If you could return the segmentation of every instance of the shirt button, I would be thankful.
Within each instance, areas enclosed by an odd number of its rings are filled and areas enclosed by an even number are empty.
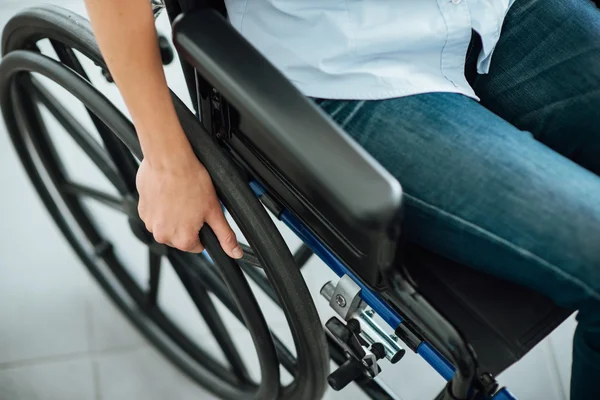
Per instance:
[[[452,3],[456,5],[461,3],[461,0],[452,0]]]

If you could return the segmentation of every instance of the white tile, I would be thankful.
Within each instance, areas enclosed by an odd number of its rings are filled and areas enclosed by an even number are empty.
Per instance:
[[[501,386],[506,386],[520,400],[536,400],[540,399],[549,400],[566,400],[557,379],[556,372],[554,368],[551,350],[547,341],[542,341],[527,354],[518,362],[498,376],[498,380]]]
[[[23,285],[10,287],[10,292],[0,289],[0,320],[2,324],[0,328],[0,364],[36,358],[86,352],[88,348],[88,338],[85,301],[85,296],[81,292],[69,290],[67,285],[60,291],[53,292],[44,288],[38,283],[33,287],[28,287],[23,280],[14,280]],[[3,288],[11,277],[4,274],[1,279]],[[46,267],[40,259],[41,270]]]
[[[0,285],[12,286],[18,283],[27,286],[35,285],[39,282],[43,282],[49,292],[53,289],[52,285],[79,285],[89,277],[82,267],[75,269],[71,266],[76,258],[73,252],[46,210],[25,173],[13,150],[3,123],[0,123],[0,185],[7,190],[2,192],[2,207],[0,207],[0,219],[3,223],[3,229],[0,233],[0,262],[3,274],[10,274],[11,284],[0,281]]]
[[[340,391],[335,391],[330,388],[327,390],[323,398],[325,400],[367,400],[369,399],[359,386],[353,383],[352,383]],[[406,398],[402,396],[396,395],[395,399],[401,400],[405,400]],[[422,399],[430,400],[434,397],[424,397]]]
[[[113,303],[106,294],[100,292],[99,288],[94,288],[90,293],[87,303],[89,316],[90,342],[90,351],[97,352],[144,346],[147,342],[133,325]]]
[[[96,400],[91,361],[86,358],[78,360],[51,362],[35,365],[30,365],[9,369],[0,369],[0,400]]]
[[[0,125],[0,186],[10,189],[3,192],[0,216],[3,226],[0,236],[0,322],[0,363],[38,357],[86,351],[88,347],[86,330],[85,297],[91,281],[89,275],[45,210],[11,150],[3,125]]]
[[[2,274],[0,280],[0,362],[9,362],[24,359],[87,351],[87,338],[85,314],[85,293],[91,282],[87,272],[59,231],[40,201],[15,154],[3,122],[0,122],[0,184],[3,188],[0,215],[3,227],[0,237],[0,262]],[[27,6],[42,3],[38,1],[24,1],[2,6],[0,13],[0,27],[17,11]]]
[[[144,348],[133,351],[100,356],[96,360],[100,389],[102,396],[102,400],[122,400],[129,399],[162,400],[166,399],[191,400],[214,399],[213,395],[201,388],[168,363],[161,355],[151,348]]]
[[[573,358],[572,350],[573,336],[577,323],[574,316],[572,316],[561,324],[553,333],[549,335],[548,340],[553,356],[554,365],[557,370],[562,388],[564,393],[564,397],[568,398],[570,387],[571,369]]]

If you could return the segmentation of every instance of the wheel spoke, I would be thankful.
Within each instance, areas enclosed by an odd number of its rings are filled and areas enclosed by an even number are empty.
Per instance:
[[[152,307],[156,306],[157,302],[158,288],[160,275],[161,263],[162,256],[156,253],[153,249],[149,247],[148,257],[149,259],[149,286],[147,296],[147,306]]]
[[[186,268],[174,262],[173,264],[174,269],[208,326],[230,364],[235,375],[243,382],[249,382],[250,380],[246,367],[234,344],[230,334],[218,313],[203,283],[192,278]]]
[[[135,178],[137,170],[137,162],[131,153],[127,148],[111,131],[99,118],[86,107],[88,113],[104,143],[106,150],[127,186],[129,193],[136,193],[136,185]],[[91,82],[88,76],[73,50],[59,42],[51,40],[52,45],[61,62],[72,69],[89,82]]]
[[[279,303],[276,295],[274,291],[270,285],[263,271],[253,267],[253,266],[242,262],[240,265],[242,269],[252,280],[256,282],[259,286],[268,296],[268,297],[278,305]]]
[[[145,308],[146,302],[146,293],[140,289],[135,280],[123,266],[117,257],[110,243],[106,243],[103,251],[98,252],[115,277],[124,288],[138,307],[146,310],[148,316],[156,322],[162,330],[174,340],[180,348],[197,362],[206,365],[210,365],[211,372],[215,374],[218,378],[228,382],[232,385],[239,383],[214,357],[196,344],[183,332],[165,315],[159,307],[149,308]]]
[[[79,146],[88,156],[106,177],[116,188],[122,194],[128,194],[128,189],[123,180],[116,171],[114,165],[102,147],[70,112],[36,79],[31,79],[31,87],[35,96],[57,120]]]
[[[200,281],[205,283],[215,295],[229,310],[241,324],[246,324],[226,285],[222,278],[215,269],[212,263],[202,256],[195,256],[190,254],[173,251],[168,259],[172,260],[172,264],[179,263],[190,266],[191,276]],[[294,377],[297,372],[297,360],[282,341],[272,332],[271,333],[277,354],[282,366]],[[271,287],[271,293],[267,294],[279,304],[275,295]],[[247,266],[246,268],[259,272],[254,268]],[[270,287],[267,282],[267,286]]]
[[[262,266],[258,258],[255,254],[253,250],[250,246],[240,243],[240,247],[242,248],[244,254],[243,255],[242,261],[247,264],[249,265],[253,265],[255,267],[262,268]]]
[[[68,182],[61,185],[60,190],[64,193],[86,198],[90,198],[95,200],[114,209],[123,213],[126,213],[126,209],[123,200],[119,199],[119,198],[90,187],[72,182]]]
[[[312,251],[306,244],[302,244],[296,251],[294,254],[294,259],[299,268],[302,268],[314,253]],[[260,261],[250,246],[242,244],[239,244],[244,253],[244,255],[241,261],[247,265],[251,265],[255,267],[262,268],[261,262]]]
[[[49,134],[35,99],[31,94],[34,92],[32,75],[22,74],[15,79],[16,83],[11,89],[17,105],[15,115],[18,123],[28,134],[32,144],[51,181],[58,188],[67,181],[65,169],[61,162],[53,142]],[[87,218],[86,213],[78,199],[61,193],[62,199],[74,217],[79,221],[80,227],[94,246],[102,242],[102,237],[91,220]]]
[[[303,243],[295,252],[293,256],[295,261],[299,268],[302,268],[310,258],[313,254],[313,251],[307,245]]]

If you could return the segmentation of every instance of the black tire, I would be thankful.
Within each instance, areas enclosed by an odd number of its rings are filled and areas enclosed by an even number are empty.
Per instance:
[[[175,105],[183,127],[200,160],[210,173],[220,198],[246,237],[259,259],[284,311],[295,343],[298,360],[294,360],[278,341],[274,343],[263,316],[238,265],[224,254],[211,230],[206,227],[201,230],[201,238],[219,269],[221,277],[207,260],[161,247],[146,239],[151,251],[167,255],[186,287],[204,293],[209,289],[236,314],[243,319],[252,336],[261,367],[261,381],[259,385],[254,384],[241,372],[234,374],[227,368],[216,364],[209,354],[196,347],[175,327],[161,310],[152,310],[144,306],[144,294],[134,287],[130,277],[118,269],[119,262],[108,241],[100,235],[76,196],[63,190],[67,177],[45,129],[37,104],[47,94],[39,83],[31,78],[30,72],[41,74],[63,87],[87,107],[113,159],[114,172],[109,168],[104,172],[117,175],[115,185],[125,200],[124,207],[139,238],[145,238],[136,223],[135,160],[131,154],[141,159],[141,151],[132,125],[112,104],[87,81],[71,49],[77,50],[102,68],[106,68],[86,20],[66,10],[55,7],[39,7],[22,12],[8,22],[2,36],[3,59],[0,65],[0,102],[5,122],[16,150],[31,180],[53,218],[77,254],[108,295],[143,334],[176,365],[201,385],[222,398],[292,399],[313,400],[321,398],[325,390],[329,363],[326,339],[312,299],[289,250],[271,220],[229,158],[209,134],[203,130],[191,112],[174,96]],[[40,39],[50,39],[57,47],[62,64],[38,53],[35,44]],[[284,388],[279,384],[279,361],[295,374],[295,381]],[[58,205],[66,205],[84,235],[83,239],[73,229]],[[44,179],[34,157],[41,161],[51,179]],[[95,255],[86,250],[85,244],[92,245]],[[109,267],[100,267],[100,260]]]

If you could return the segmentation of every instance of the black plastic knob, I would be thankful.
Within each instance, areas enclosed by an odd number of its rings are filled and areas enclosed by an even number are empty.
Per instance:
[[[336,391],[342,390],[344,388],[350,383],[362,376],[364,373],[364,368],[362,364],[358,361],[354,359],[349,359],[335,371],[328,376],[328,382],[331,388]]]
[[[361,332],[361,328],[360,323],[358,320],[354,319],[351,319],[346,322],[346,325],[350,331],[356,335],[359,335]]]
[[[373,343],[370,349],[371,351],[375,356],[378,360],[385,358],[386,354],[384,346],[380,343]]]

